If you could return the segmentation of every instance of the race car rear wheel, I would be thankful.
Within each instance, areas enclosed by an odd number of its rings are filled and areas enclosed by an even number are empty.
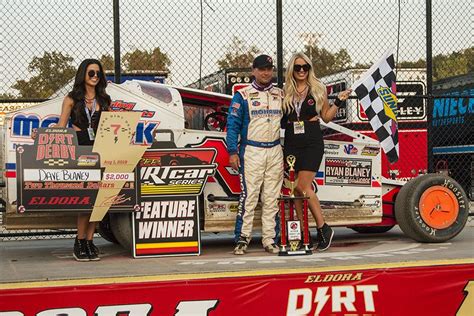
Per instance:
[[[406,235],[419,242],[444,242],[454,237],[461,232],[467,221],[469,210],[469,205],[467,196],[460,185],[453,179],[447,176],[440,174],[428,174],[415,178],[402,187],[395,201],[395,217],[402,230]]]
[[[111,229],[114,235],[118,242],[124,249],[128,250],[132,250],[133,237],[132,234],[132,213],[110,213],[110,219]]]
[[[389,226],[357,226],[347,227],[359,233],[368,234],[372,234],[383,233],[387,232],[393,228],[395,226],[393,225]]]

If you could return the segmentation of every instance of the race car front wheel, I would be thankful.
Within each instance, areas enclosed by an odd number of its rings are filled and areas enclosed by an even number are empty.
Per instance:
[[[98,228],[97,230],[100,236],[106,240],[112,243],[118,244],[118,242],[113,233],[112,230],[110,222],[110,213],[107,213],[104,217],[99,223]]]
[[[132,230],[132,213],[110,213],[110,219],[111,229],[115,238],[116,238],[118,242],[123,248],[127,250],[131,250],[133,241]]]
[[[400,227],[405,234],[415,240],[421,242],[444,242],[454,237],[459,234],[466,224],[469,212],[469,202],[466,194],[460,185],[453,179],[447,176],[440,174],[426,174],[413,179],[402,187],[395,201],[395,217]]]

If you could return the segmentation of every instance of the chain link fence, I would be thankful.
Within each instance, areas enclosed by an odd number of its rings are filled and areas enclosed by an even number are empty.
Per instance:
[[[409,178],[428,171],[445,171],[457,179],[472,197],[473,165],[473,135],[473,85],[472,2],[468,0],[432,0],[433,94],[445,97],[434,99],[433,109],[427,108],[431,91],[427,91],[426,62],[426,0],[287,0],[282,2],[282,21],[283,65],[287,63],[294,52],[303,51],[313,60],[317,74],[328,86],[328,91],[333,94],[350,86],[364,70],[392,46],[397,54],[400,142],[400,161],[393,166],[384,161],[384,172],[387,177]],[[249,83],[250,73],[244,69],[249,67],[254,56],[262,52],[277,57],[277,0],[119,0],[120,49],[122,78],[150,78],[174,85],[191,87],[232,94],[232,85]],[[92,57],[101,60],[107,71],[109,80],[113,80],[114,60],[114,1],[88,0],[41,1],[37,0],[0,0],[0,38],[0,115],[23,105],[22,100],[41,100],[65,94],[77,67],[83,59]],[[337,121],[352,129],[369,133],[370,127],[356,100],[349,100],[345,110],[338,114]],[[455,145],[462,146],[447,154],[442,148]]]
[[[137,0],[120,0],[119,5],[121,60],[122,72],[167,72],[167,83],[186,86],[221,70],[248,67],[252,57],[258,53],[265,53],[276,57],[276,0],[210,0],[201,2],[189,0]],[[423,69],[426,52],[426,2],[421,0],[329,0],[325,1],[289,0],[283,2],[283,53],[285,65],[293,52],[304,51],[325,63],[318,73],[319,77],[359,65],[366,66],[373,62],[388,48],[398,46],[398,65],[416,65]],[[39,74],[52,81],[62,82],[61,76],[49,78],[34,60],[46,56],[43,62],[52,61],[49,65],[75,69],[84,58],[93,57],[100,59],[109,71],[114,71],[113,1],[98,0],[40,1],[31,0],[13,1],[2,0],[1,18],[2,22],[1,75],[0,79],[2,99],[17,98],[49,97],[47,89],[35,93],[21,86],[20,80],[30,82],[31,89],[37,86],[30,80]],[[472,4],[468,0],[433,1],[433,54],[448,56],[454,52],[461,53],[472,46],[472,32],[470,28]],[[451,69],[441,77],[466,73],[467,68]],[[435,80],[440,79],[435,59]],[[248,53],[251,58],[234,58]],[[400,28],[398,28],[398,13],[400,9]]]

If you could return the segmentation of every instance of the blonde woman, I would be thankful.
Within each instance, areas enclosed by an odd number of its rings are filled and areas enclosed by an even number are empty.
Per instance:
[[[295,170],[297,181],[296,194],[302,196],[304,191],[309,198],[308,204],[311,212],[317,222],[317,250],[323,251],[329,248],[335,232],[325,223],[318,197],[312,188],[312,183],[321,163],[324,150],[324,143],[319,122],[320,118],[325,122],[331,121],[342,104],[350,95],[351,90],[340,92],[334,104],[329,104],[325,85],[317,78],[311,61],[304,53],[298,53],[293,55],[288,64],[284,89],[285,95],[283,103],[284,117],[281,125],[285,130],[285,140],[284,153],[285,157],[292,155],[296,156]],[[302,203],[298,202],[296,206],[298,217],[302,219]]]

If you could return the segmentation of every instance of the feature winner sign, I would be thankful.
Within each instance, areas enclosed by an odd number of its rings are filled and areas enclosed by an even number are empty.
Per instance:
[[[168,256],[173,255],[200,255],[199,202],[198,197],[202,192],[203,188],[209,176],[213,176],[217,167],[214,161],[217,153],[216,149],[184,148],[177,149],[150,149],[145,152],[138,165],[140,170],[141,202],[140,211],[134,214],[133,228],[134,246],[134,257]]]
[[[109,176],[103,173],[100,163],[100,158],[98,154],[92,151],[92,146],[78,146],[76,133],[72,129],[62,128],[40,128],[33,146],[29,145],[21,145],[16,148],[17,176],[18,212],[33,211],[91,211],[94,205],[99,190],[104,187],[103,177]],[[139,201],[135,183],[135,172],[121,173],[121,179],[125,183],[118,196],[102,202],[108,206],[114,211],[132,211]]]

